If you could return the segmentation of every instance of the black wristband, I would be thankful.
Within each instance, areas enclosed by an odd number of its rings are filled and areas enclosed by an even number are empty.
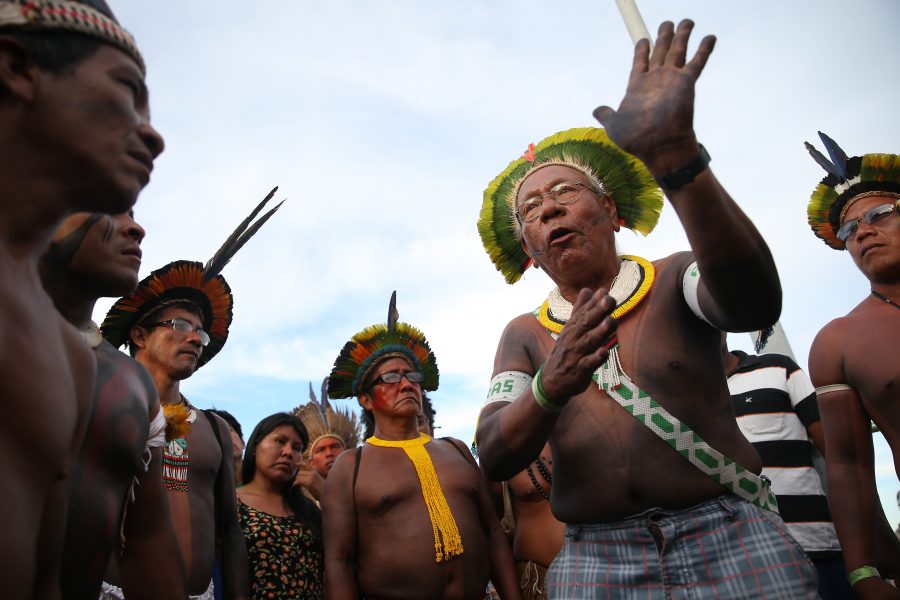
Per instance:
[[[700,152],[698,156],[686,166],[676,171],[657,178],[656,180],[660,187],[665,191],[669,191],[676,190],[692,182],[696,176],[706,169],[711,159],[703,144],[698,144]]]

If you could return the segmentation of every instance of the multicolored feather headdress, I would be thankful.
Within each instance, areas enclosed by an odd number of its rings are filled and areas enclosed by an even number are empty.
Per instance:
[[[478,228],[484,247],[496,267],[510,284],[515,283],[532,262],[521,245],[522,233],[516,211],[516,198],[520,187],[525,178],[536,170],[554,164],[568,166],[585,174],[596,190],[610,197],[615,204],[620,222],[623,226],[646,235],[650,233],[658,221],[663,203],[663,195],[651,174],[639,159],[623,151],[610,140],[603,128],[577,128],[560,132],[545,139],[535,146],[531,144],[526,154],[512,162],[488,186],[484,193]]]
[[[317,443],[324,438],[333,437],[339,439],[347,449],[352,449],[359,445],[361,434],[360,427],[356,415],[349,410],[340,408],[333,408],[327,398],[327,389],[329,378],[325,378],[322,383],[321,394],[322,402],[318,401],[310,382],[309,387],[310,402],[295,408],[292,412],[304,423],[311,441],[307,448],[306,458],[310,459]]]
[[[423,333],[407,323],[398,322],[399,316],[396,307],[396,291],[390,299],[387,323],[370,326],[355,335],[344,347],[337,358],[328,381],[328,396],[333,399],[340,399],[358,396],[369,375],[379,363],[389,358],[400,357],[410,362],[413,367],[423,373],[422,390],[431,391],[438,389],[439,375],[435,357]]]
[[[199,308],[203,316],[203,327],[210,336],[210,342],[203,350],[197,362],[198,370],[219,352],[226,342],[232,318],[233,299],[230,287],[220,273],[224,267],[236,253],[280,207],[283,201],[270,210],[251,226],[252,221],[276,192],[276,186],[226,240],[224,244],[205,265],[199,262],[182,260],[170,263],[154,271],[139,283],[134,293],[118,300],[109,311],[101,326],[102,335],[116,348],[129,343],[131,329],[166,306],[188,303]]]
[[[122,50],[133,58],[143,73],[145,73],[145,64],[132,36],[120,26],[105,0],[0,0],[0,29],[26,31],[67,30],[93,36]]]
[[[900,155],[879,153],[850,157],[829,137],[822,132],[818,133],[831,159],[826,157],[806,141],[805,146],[813,158],[828,174],[817,186],[813,192],[807,210],[809,223],[814,233],[829,246],[838,250],[845,250],[845,245],[836,235],[842,224],[847,211],[857,199],[879,192],[900,196]]]

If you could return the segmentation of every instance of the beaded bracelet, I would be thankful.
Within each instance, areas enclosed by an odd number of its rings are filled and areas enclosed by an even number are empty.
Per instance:
[[[847,577],[851,587],[853,586],[861,580],[873,577],[880,577],[879,571],[874,567],[869,565],[865,565],[850,572]]]
[[[543,364],[538,370],[532,382],[532,389],[533,395],[538,405],[545,411],[553,413],[557,413],[564,407],[568,400],[562,403],[556,403],[548,399],[544,392],[542,384],[542,374]]]

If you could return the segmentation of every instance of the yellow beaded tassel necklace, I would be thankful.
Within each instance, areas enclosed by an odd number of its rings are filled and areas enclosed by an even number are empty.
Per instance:
[[[426,434],[420,433],[419,437],[414,439],[393,441],[380,439],[374,436],[368,438],[365,442],[376,446],[394,448],[402,448],[414,465],[432,526],[435,542],[436,562],[441,562],[463,553],[462,540],[454,518],[445,497],[431,459],[424,445],[433,439]]]

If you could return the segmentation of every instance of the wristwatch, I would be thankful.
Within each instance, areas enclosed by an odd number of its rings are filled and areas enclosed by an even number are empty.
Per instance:
[[[655,179],[663,191],[671,191],[679,189],[694,180],[696,176],[706,169],[711,159],[706,149],[702,144],[698,144],[699,148],[699,155],[686,166],[678,170]]]

